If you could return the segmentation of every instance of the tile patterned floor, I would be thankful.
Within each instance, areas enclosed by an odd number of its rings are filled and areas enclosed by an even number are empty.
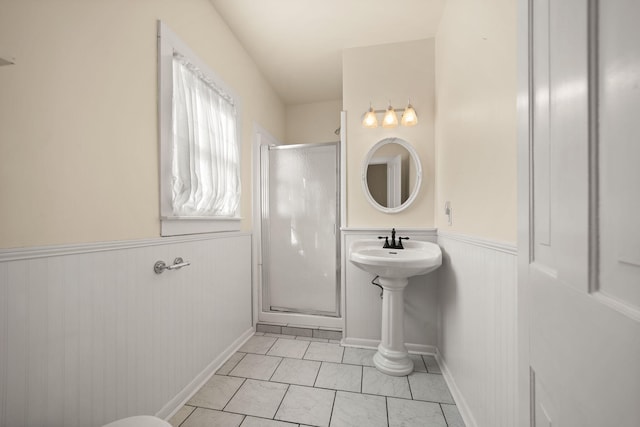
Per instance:
[[[382,374],[373,367],[374,350],[344,347],[327,339],[315,339],[258,332],[216,372],[214,376],[171,418],[170,423],[175,427],[310,427],[465,427],[434,357],[430,356],[411,355],[416,370],[410,376],[394,377]]]

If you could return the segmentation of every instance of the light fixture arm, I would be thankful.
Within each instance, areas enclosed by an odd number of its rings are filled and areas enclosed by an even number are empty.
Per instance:
[[[387,109],[383,109],[381,110],[373,110],[374,113],[378,114],[382,113],[386,113]],[[399,112],[403,112],[407,109],[395,109],[394,107],[394,111]]]

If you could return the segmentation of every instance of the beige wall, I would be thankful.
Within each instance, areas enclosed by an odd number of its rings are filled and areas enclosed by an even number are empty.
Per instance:
[[[343,52],[343,98],[344,108],[347,112],[347,139],[346,143],[347,171],[347,226],[355,227],[433,227],[434,223],[434,72],[434,39],[428,39],[409,42],[348,49]],[[385,214],[373,208],[363,194],[361,180],[362,164],[370,148],[378,141],[389,137],[397,137],[408,141],[418,152],[423,170],[423,181],[418,198],[408,209],[396,214]],[[409,97],[418,115],[419,123],[413,127],[399,127],[390,130],[379,127],[375,129],[366,129],[361,126],[362,117],[372,101],[374,109],[385,109],[390,101],[395,108],[405,108]]]
[[[16,57],[16,65],[0,67],[0,248],[159,237],[158,200],[158,171],[156,37],[156,20],[161,19],[240,95],[243,107],[242,127],[242,202],[243,230],[251,229],[251,145],[254,121],[279,138],[284,138],[285,111],[281,101],[259,72],[253,62],[207,0],[146,0],[72,1],[0,0],[0,53]]]
[[[286,106],[286,120],[285,139],[284,143],[289,144],[318,143],[339,141],[340,137],[334,133],[340,126],[340,115],[342,108],[342,100],[336,100],[313,103],[290,105]]]
[[[471,0],[447,0],[436,40],[436,145],[437,171],[436,224],[439,229],[507,242],[516,241],[516,5],[513,0],[493,0],[482,2]],[[448,226],[444,211],[444,202],[450,200],[453,212],[453,226]]]

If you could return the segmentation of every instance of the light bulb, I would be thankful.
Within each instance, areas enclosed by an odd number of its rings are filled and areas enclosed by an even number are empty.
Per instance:
[[[382,123],[383,128],[394,128],[398,126],[398,119],[396,114],[394,110],[390,104],[385,114],[383,120],[383,125]]]
[[[417,115],[414,109],[411,105],[409,103],[403,114],[401,120],[401,124],[404,126],[413,126],[417,124],[418,122]]]
[[[371,106],[370,109],[365,113],[362,124],[366,128],[377,128],[378,124],[378,121],[375,112]]]

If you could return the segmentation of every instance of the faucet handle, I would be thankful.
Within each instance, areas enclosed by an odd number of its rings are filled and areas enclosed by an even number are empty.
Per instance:
[[[385,244],[384,242],[383,248],[389,248],[391,247],[388,240],[388,237],[382,236],[378,236],[378,239],[385,239]]]
[[[403,245],[402,244],[402,240],[408,240],[411,238],[407,237],[399,237],[398,240],[398,244],[396,248],[399,249],[404,249]]]

